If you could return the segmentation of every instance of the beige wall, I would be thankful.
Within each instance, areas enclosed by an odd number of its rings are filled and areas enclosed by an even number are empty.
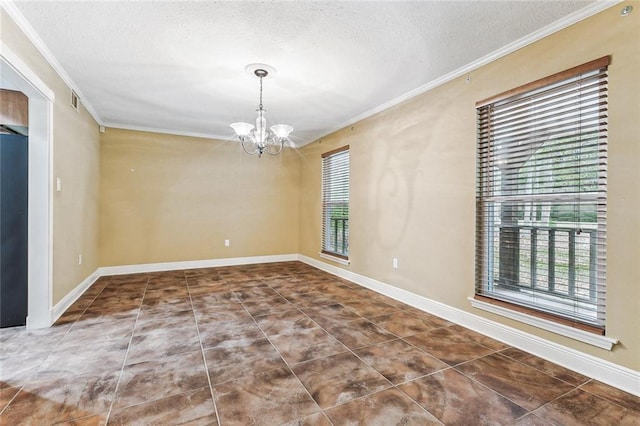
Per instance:
[[[618,14],[623,5],[619,5],[470,73],[471,81],[468,85],[462,77],[302,148],[300,253],[317,259],[320,246],[320,154],[348,143],[351,148],[350,266],[344,268],[469,312],[480,315],[633,369],[640,370],[640,146],[640,42],[640,13],[623,18]],[[474,309],[466,299],[474,293],[476,101],[605,55],[611,55],[610,78],[609,158],[608,184],[607,335],[620,339],[621,343],[610,352]],[[391,267],[392,257],[399,257],[399,270]]]
[[[4,10],[0,8],[0,17],[1,39],[55,94],[55,102],[53,106],[53,144],[52,148],[53,164],[53,182],[57,176],[62,179],[63,185],[62,192],[53,192],[53,292],[52,296],[54,305],[98,268],[98,208],[99,186],[99,136],[97,124],[81,104],[79,113],[70,106],[70,89],[20,30]],[[78,254],[83,254],[83,265],[78,265]]]
[[[262,158],[245,154],[238,143],[108,128],[101,138],[100,264],[104,266],[298,253],[298,239],[299,159],[292,150],[286,148],[281,156],[273,157],[266,155]],[[230,239],[230,247],[224,247],[224,239]]]

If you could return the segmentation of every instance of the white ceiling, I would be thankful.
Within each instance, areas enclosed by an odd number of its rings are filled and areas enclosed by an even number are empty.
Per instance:
[[[108,126],[227,138],[234,137],[229,122],[254,120],[258,99],[258,80],[244,73],[245,65],[261,61],[278,69],[277,76],[264,82],[264,101],[269,125],[283,122],[295,127],[290,139],[300,146],[480,64],[605,8],[594,0],[564,1],[475,1],[351,1],[303,1],[295,2],[203,1],[127,2],[16,1],[13,5],[45,47],[59,64],[62,73],[100,123]]]

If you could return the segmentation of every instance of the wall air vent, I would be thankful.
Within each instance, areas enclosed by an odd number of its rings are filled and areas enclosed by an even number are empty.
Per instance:
[[[71,106],[77,111],[79,111],[79,106],[80,102],[79,98],[77,94],[74,90],[71,90]]]

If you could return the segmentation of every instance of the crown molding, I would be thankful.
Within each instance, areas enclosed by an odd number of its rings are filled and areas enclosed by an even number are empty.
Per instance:
[[[47,63],[51,66],[65,84],[77,94],[82,104],[98,124],[102,124],[100,116],[83,94],[79,88],[67,73],[43,41],[16,6],[13,0],[1,0],[0,7],[5,10],[10,17],[44,58]]]
[[[358,115],[342,123],[315,139],[316,140],[349,126],[415,97],[466,74],[544,38],[592,16],[619,3],[624,0],[602,0],[593,3],[569,15],[530,34],[457,69],[393,99]],[[314,141],[310,141],[298,145],[303,146]]]
[[[624,0],[604,0],[594,2],[559,20],[538,30],[483,57],[380,105],[347,120],[325,132],[320,133],[312,139],[293,143],[294,147],[300,148],[328,135],[424,93],[520,49],[592,16],[619,3]],[[102,121],[99,115],[42,40],[17,8],[12,0],[1,0],[0,5],[16,23],[65,83],[78,94],[82,103],[97,122],[101,125],[108,127],[203,138],[225,140],[235,140],[230,136],[193,132],[181,131],[130,125],[119,123],[107,123]]]
[[[169,129],[123,124],[121,123],[106,122],[103,125],[108,128],[155,133],[171,135],[191,137],[209,139],[213,139],[225,141],[238,142],[233,136],[212,134],[207,133],[193,132]]]

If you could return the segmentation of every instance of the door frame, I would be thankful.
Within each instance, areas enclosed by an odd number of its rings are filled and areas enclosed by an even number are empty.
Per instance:
[[[29,117],[28,138],[29,147],[28,198],[28,305],[27,328],[32,329],[48,327],[52,325],[52,265],[53,243],[52,232],[53,198],[52,183],[53,157],[52,153],[53,133],[53,104],[55,100],[55,94],[20,57],[0,41],[0,85],[4,88],[23,92],[28,98]]]

